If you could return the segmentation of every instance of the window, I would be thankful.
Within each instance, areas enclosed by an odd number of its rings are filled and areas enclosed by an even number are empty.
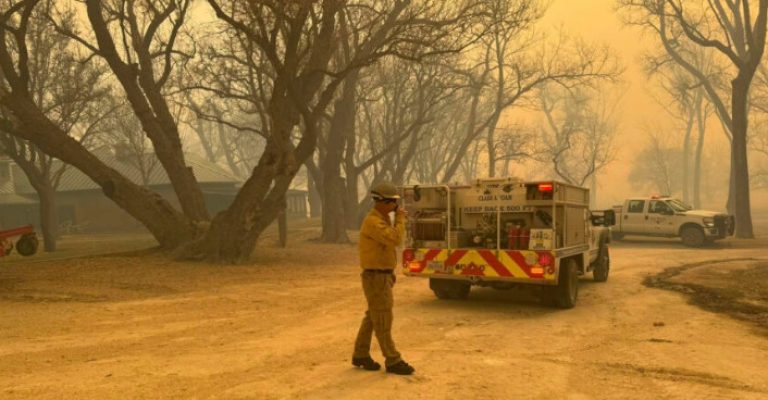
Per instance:
[[[656,200],[652,200],[649,204],[649,213],[663,214],[669,211],[670,209],[666,202],[664,201]]]
[[[642,213],[644,209],[645,201],[643,200],[631,200],[629,203],[627,212],[632,213]]]

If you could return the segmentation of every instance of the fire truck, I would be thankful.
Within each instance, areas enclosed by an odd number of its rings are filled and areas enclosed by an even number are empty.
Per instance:
[[[408,213],[406,242],[402,255],[403,272],[406,276],[428,278],[431,289],[439,299],[462,299],[467,297],[472,285],[504,289],[525,285],[539,287],[545,303],[562,308],[573,308],[577,302],[579,277],[591,273],[595,281],[604,282],[608,279],[610,264],[608,245],[610,241],[610,227],[615,221],[614,210],[589,211],[589,189],[555,181],[526,182],[511,178],[479,179],[469,185],[460,186],[438,185],[428,186],[414,185],[400,187],[403,206]]]

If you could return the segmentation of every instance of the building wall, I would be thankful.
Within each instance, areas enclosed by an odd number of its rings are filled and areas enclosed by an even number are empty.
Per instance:
[[[0,230],[5,230],[31,224],[36,226],[39,225],[39,217],[38,206],[35,204],[2,204],[0,207]]]
[[[146,230],[141,224],[104,195],[100,190],[71,192],[58,194],[59,219],[64,227],[74,227],[73,231],[92,232],[119,232],[142,231]],[[235,198],[236,192],[225,193],[225,187],[204,187],[204,199],[211,216],[227,208]],[[306,193],[302,192],[294,192],[287,195],[288,219],[307,218]],[[166,199],[176,208],[180,208],[174,192],[168,187],[157,187],[152,189]]]

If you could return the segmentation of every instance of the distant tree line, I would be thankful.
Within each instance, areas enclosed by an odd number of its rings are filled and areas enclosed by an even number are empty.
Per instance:
[[[90,177],[112,201],[143,224],[163,248],[180,258],[230,262],[247,261],[263,231],[285,207],[285,194],[303,169],[315,214],[323,215],[322,241],[347,242],[346,228],[355,228],[368,205],[367,188],[381,181],[435,183],[462,182],[479,175],[509,174],[515,162],[529,161],[565,181],[596,187],[595,176],[613,160],[617,113],[610,87],[623,70],[609,49],[561,33],[547,36],[537,30],[546,11],[545,2],[534,0],[324,0],[320,1],[118,0],[0,0],[0,147],[20,164],[42,198],[54,189],[61,171],[50,168],[54,158]],[[184,157],[192,142],[207,159],[225,166],[244,182],[231,207],[209,216],[199,184]],[[147,173],[159,167],[167,173],[179,203],[178,209],[140,182],[131,181],[93,155],[93,149],[104,144],[135,153],[137,168]],[[509,111],[520,108],[538,112],[540,122],[516,122],[507,117]],[[216,19],[203,24],[191,19],[192,7],[206,8]],[[731,117],[735,149],[740,147],[744,120]],[[750,35],[758,35],[763,8],[761,0]],[[44,217],[45,230],[55,231],[54,217]],[[745,202],[737,190],[734,202],[737,211]],[[761,53],[755,44],[751,60]]]

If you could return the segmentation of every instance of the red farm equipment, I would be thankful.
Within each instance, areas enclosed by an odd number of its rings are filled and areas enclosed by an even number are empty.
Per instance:
[[[18,236],[20,237],[16,242],[15,247],[18,253],[24,256],[30,256],[36,254],[39,242],[32,225],[24,226],[8,230],[0,230],[0,258],[9,255],[12,251],[14,247],[12,239]]]

